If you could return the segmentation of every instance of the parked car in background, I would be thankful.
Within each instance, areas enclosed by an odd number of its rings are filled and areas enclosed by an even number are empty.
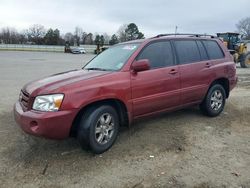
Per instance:
[[[73,48],[69,48],[71,49],[71,53],[76,54],[85,54],[86,52],[86,50],[84,48],[80,47],[71,47]]]
[[[163,112],[175,110],[195,105],[199,105],[202,112],[208,116],[213,117],[217,116],[223,111],[226,100],[237,83],[236,66],[231,55],[221,40],[213,37],[209,38],[198,35],[181,36],[177,35],[159,35],[149,39],[132,41],[115,45],[106,50],[97,56],[81,69],[53,75],[43,79],[29,83],[22,88],[19,98],[14,107],[15,120],[26,133],[49,138],[63,139],[71,136],[75,136],[83,148],[89,147],[95,153],[101,153],[109,149],[116,140],[120,126],[132,125],[133,120]]]

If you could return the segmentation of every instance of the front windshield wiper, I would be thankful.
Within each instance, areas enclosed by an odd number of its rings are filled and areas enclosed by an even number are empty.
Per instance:
[[[97,68],[83,68],[86,70],[93,70],[106,71],[115,71],[111,69]]]

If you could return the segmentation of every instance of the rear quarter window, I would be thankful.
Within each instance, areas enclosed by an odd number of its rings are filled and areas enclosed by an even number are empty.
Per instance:
[[[209,57],[209,59],[220,59],[224,58],[225,55],[224,54],[218,43],[216,41],[212,41],[208,40],[207,41],[203,41],[203,43],[206,49],[207,53]]]

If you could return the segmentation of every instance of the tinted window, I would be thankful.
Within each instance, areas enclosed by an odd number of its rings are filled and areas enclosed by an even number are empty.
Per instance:
[[[176,50],[180,64],[185,64],[194,62],[199,61],[200,61],[200,54],[197,46],[196,41],[192,40],[179,40],[174,42],[175,44]]]
[[[173,55],[171,45],[169,41],[159,41],[161,42],[157,42],[150,44],[144,48],[137,58],[137,60],[142,59],[149,59],[150,63],[151,69],[168,66],[170,66],[174,64],[173,59]]]
[[[201,58],[201,60],[208,60],[209,59],[205,48],[201,41],[197,41],[197,43],[199,50]]]
[[[221,49],[216,41],[211,41],[207,40],[209,41],[203,41],[204,44],[206,48],[208,55],[210,59],[217,59],[224,58],[224,55]]]

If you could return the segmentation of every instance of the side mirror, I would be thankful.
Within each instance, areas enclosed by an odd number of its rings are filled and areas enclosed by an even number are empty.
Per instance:
[[[132,69],[134,72],[138,72],[145,71],[150,69],[150,63],[148,59],[140,59],[142,60],[134,61],[132,65]]]

